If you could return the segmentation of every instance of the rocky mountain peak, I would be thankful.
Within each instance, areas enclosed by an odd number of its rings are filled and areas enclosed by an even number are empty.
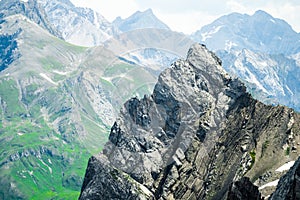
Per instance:
[[[60,38],[61,36],[59,32],[54,28],[48,20],[48,18],[45,12],[40,3],[35,0],[28,0],[24,1],[16,0],[3,0],[1,1],[0,2],[0,19],[9,16],[19,14],[25,16],[43,28],[47,30],[51,34]]]
[[[111,23],[106,20],[102,15],[95,11],[91,9],[87,8],[76,7],[70,0],[39,0],[39,2],[43,7],[51,23],[61,34],[64,40],[73,44],[83,46],[96,46],[101,44],[108,39],[119,31],[113,28]]]
[[[272,18],[273,20],[273,17],[268,13],[262,10],[259,10],[255,11],[255,12],[253,16],[254,17],[261,17],[266,19],[267,18]]]
[[[148,9],[144,11],[143,12],[139,11],[136,12],[127,18],[126,19],[122,19],[119,17],[116,18],[113,22],[113,23],[115,26],[116,27],[123,32],[126,32],[131,31],[136,29],[149,28],[165,29],[169,30],[170,28],[164,23],[155,16],[152,10],[153,9]]]
[[[209,65],[211,67],[216,67],[216,69],[214,69],[216,73],[227,73],[222,69],[224,68],[219,67],[222,63],[222,61],[213,53],[206,48],[206,46],[195,43],[197,44],[192,45],[187,54],[187,61],[189,62],[195,66],[201,67]],[[199,63],[203,63],[203,64],[198,66]]]
[[[221,61],[211,52],[207,50],[205,46],[199,44],[195,44],[188,50],[187,60],[179,60],[174,63],[171,68],[164,71],[159,77],[158,82],[155,87],[152,96],[141,99],[134,98],[126,102],[121,112],[121,116],[112,129],[110,140],[114,145],[119,146],[133,152],[142,152],[155,151],[166,146],[170,146],[177,133],[188,134],[185,130],[189,123],[196,121],[197,113],[201,112],[205,113],[208,110],[213,108],[214,112],[218,112],[218,117],[225,116],[227,110],[231,102],[232,102],[241,95],[245,93],[245,89],[241,82],[237,80],[232,80],[221,67]],[[136,125],[136,131],[130,132],[133,128],[131,123],[128,123],[128,119]],[[161,131],[162,129],[164,136],[160,136],[154,135]],[[143,144],[136,138],[143,138]],[[216,121],[208,122],[217,126]],[[152,133],[144,133],[144,131],[148,131],[152,129]],[[128,136],[126,132],[130,133]]]
[[[90,158],[81,192],[80,199],[219,199],[226,198],[230,184],[246,175],[250,178],[246,180],[251,190],[257,190],[257,186],[252,188],[250,180],[256,179],[268,171],[278,166],[287,159],[285,149],[288,144],[296,143],[300,138],[289,133],[299,132],[298,127],[299,116],[290,109],[278,106],[278,107],[267,106],[255,100],[247,93],[243,84],[238,79],[233,79],[225,73],[221,66],[221,61],[202,44],[194,44],[188,52],[187,59],[174,62],[172,66],[161,73],[152,95],[141,99],[133,98],[127,101],[122,108],[118,118],[111,129],[109,141],[105,146],[103,152]],[[274,138],[272,147],[266,152],[265,138]],[[259,164],[273,162],[272,167]],[[281,142],[290,140],[287,145]],[[297,156],[297,151],[292,154]]]
[[[151,14],[153,14],[153,10],[150,8],[148,8],[148,9],[144,11],[144,13]]]

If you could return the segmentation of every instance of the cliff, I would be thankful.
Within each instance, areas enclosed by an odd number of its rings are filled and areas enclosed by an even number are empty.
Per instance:
[[[228,190],[231,183],[239,180],[246,175],[252,182],[256,181],[259,187],[277,176],[276,175],[265,178],[265,174],[277,168],[287,161],[295,159],[299,154],[297,147],[299,139],[299,115],[287,107],[266,105],[254,99],[247,93],[244,85],[237,79],[232,78],[221,68],[221,61],[203,45],[195,44],[188,50],[187,60],[178,60],[172,66],[161,73],[152,95],[141,99],[133,98],[125,103],[116,122],[112,127],[108,142],[101,153],[90,158],[81,192],[80,199],[225,199],[228,195]]]

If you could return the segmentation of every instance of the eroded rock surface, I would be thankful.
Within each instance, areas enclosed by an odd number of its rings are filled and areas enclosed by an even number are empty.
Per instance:
[[[300,157],[295,163],[293,167],[283,176],[281,177],[275,192],[274,192],[270,198],[272,200],[292,200],[300,199]]]
[[[247,92],[243,84],[237,79],[233,79],[222,69],[220,60],[203,45],[195,44],[190,48],[186,60],[178,60],[169,68],[162,72],[151,96],[140,99],[134,98],[125,103],[117,120],[113,126],[107,143],[102,153],[91,158],[86,173],[80,199],[105,199],[109,198],[116,199],[223,199],[227,197],[230,184],[246,175],[253,181],[257,180],[261,175],[281,165],[286,161],[299,155],[297,148],[287,156],[287,148],[292,148],[299,140],[299,116],[291,109],[280,106],[273,107],[265,105],[252,98]]]
[[[229,190],[227,199],[230,200],[261,200],[262,198],[257,186],[253,185],[253,184],[248,177],[243,177],[242,179],[231,184]]]

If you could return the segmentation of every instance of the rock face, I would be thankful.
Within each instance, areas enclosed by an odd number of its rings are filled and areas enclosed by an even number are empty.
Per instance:
[[[255,97],[268,104],[282,104],[292,108],[300,112],[300,90],[298,86],[300,83],[300,66],[296,59],[286,56],[282,54],[278,55],[271,55],[264,53],[255,52],[244,48],[243,50],[231,51],[232,52],[220,51],[216,54],[222,58],[224,68],[228,73],[233,74],[243,80],[249,91]]]
[[[16,39],[19,34],[20,34],[21,30],[20,28],[19,30],[14,33],[10,35],[1,35],[0,33],[0,42],[1,40],[0,49],[0,71],[2,71],[7,68],[10,64],[20,56],[19,52],[17,50],[17,43]]]
[[[261,195],[259,191],[257,186],[254,186],[248,177],[243,177],[242,179],[231,184],[228,192],[228,196],[227,199],[230,200],[259,200],[261,199]]]
[[[270,198],[272,200],[283,200],[300,199],[300,158],[299,158],[291,169],[282,177],[281,177],[275,192],[274,192]]]
[[[110,38],[114,34],[119,32],[113,28],[112,24],[107,21],[102,15],[91,9],[85,8],[76,7],[68,0],[37,0],[43,7],[51,23],[61,34],[64,40],[65,40],[76,45],[85,46],[96,46],[102,44],[106,40]]]
[[[299,141],[299,116],[290,109],[280,106],[274,107],[265,105],[255,100],[247,93],[243,84],[237,79],[233,79],[221,68],[221,61],[203,45],[195,44],[188,50],[187,60],[178,60],[172,66],[161,73],[152,95],[141,99],[133,98],[125,103],[117,120],[113,126],[107,143],[102,153],[91,158],[89,162],[81,192],[80,199],[103,199],[110,198],[115,199],[186,199],[223,199],[227,197],[228,188],[230,184],[246,175],[253,181],[269,170],[277,167],[291,157],[298,155],[297,148],[286,157],[286,150]]]
[[[47,16],[44,10],[40,4],[35,0],[22,1],[18,0],[2,0],[0,6],[0,21],[2,21],[5,17],[16,14],[20,14],[27,17],[27,18],[31,20],[43,28],[47,30],[51,34],[60,38],[61,36],[59,32],[49,23]]]

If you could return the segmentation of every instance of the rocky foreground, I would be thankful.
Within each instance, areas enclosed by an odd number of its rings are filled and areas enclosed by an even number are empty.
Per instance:
[[[275,193],[276,185],[266,186],[270,182],[278,180],[289,169],[281,170],[276,170],[287,162],[296,160],[300,154],[299,150],[300,116],[291,109],[283,106],[275,106],[266,105],[254,99],[247,93],[244,85],[237,79],[232,78],[221,68],[221,61],[203,45],[195,44],[190,48],[186,60],[178,60],[169,68],[162,72],[151,96],[146,96],[142,99],[133,98],[125,103],[117,120],[111,130],[109,141],[105,146],[103,152],[90,158],[82,187],[80,199],[259,199],[267,197],[273,193],[271,199],[299,199],[299,181],[297,168],[299,161],[290,170],[285,176],[281,178]],[[289,192],[290,187],[296,188]]]

